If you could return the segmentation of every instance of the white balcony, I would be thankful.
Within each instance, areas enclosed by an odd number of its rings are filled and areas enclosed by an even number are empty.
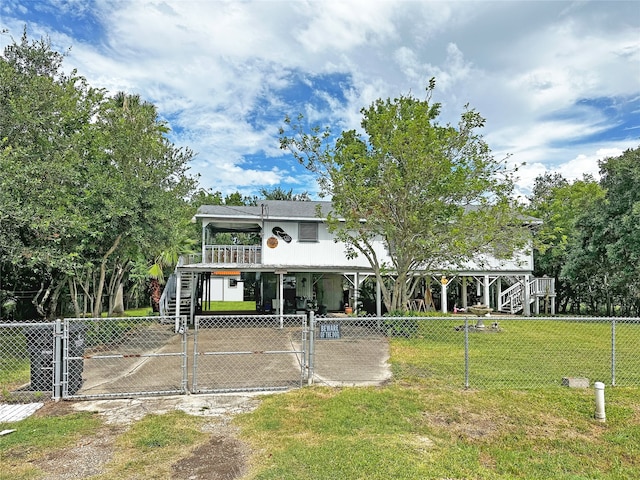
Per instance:
[[[203,263],[212,264],[260,264],[262,261],[261,250],[261,246],[257,245],[205,245]]]

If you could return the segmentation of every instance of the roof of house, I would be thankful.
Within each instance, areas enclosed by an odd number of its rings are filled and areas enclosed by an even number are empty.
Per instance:
[[[203,205],[199,208],[194,218],[244,219],[249,220],[269,219],[274,220],[296,220],[319,221],[326,218],[328,214],[332,209],[332,201],[301,201],[279,200],[263,200],[258,206]],[[542,223],[540,219],[525,215],[521,215],[522,223],[530,225],[537,225]],[[321,212],[319,217],[318,210]],[[469,206],[466,208],[474,208]]]
[[[327,215],[331,210],[331,202],[327,201],[298,201],[276,200],[265,200],[256,206],[203,205],[199,207],[195,216],[197,218],[223,218],[266,219],[281,220],[294,219],[319,220]],[[320,208],[321,217],[317,215]]]

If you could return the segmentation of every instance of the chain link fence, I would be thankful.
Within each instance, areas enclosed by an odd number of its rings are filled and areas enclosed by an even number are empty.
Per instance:
[[[311,330],[309,354],[309,383],[323,384],[333,386],[365,385],[378,384],[390,379],[392,375],[389,362],[390,344],[384,328],[387,318],[374,318],[352,317],[338,318],[330,316],[326,317],[321,316],[310,319],[313,326]]]
[[[0,324],[0,390],[1,396],[0,403],[19,403],[36,401],[52,397],[54,388],[54,355],[55,323],[24,323]]]
[[[386,378],[428,380],[442,385],[470,388],[530,388],[559,385],[575,378],[587,378],[591,384],[596,381],[619,386],[640,386],[640,318],[507,317],[503,316],[478,317],[454,315],[438,317],[319,317],[314,320],[310,361],[311,377],[314,383],[340,384],[378,382]]]
[[[78,398],[185,393],[187,368],[185,318],[180,321],[182,328],[176,333],[175,318],[150,317],[66,319],[48,323],[20,323],[0,324],[0,386],[3,402],[21,402],[52,398]]]
[[[187,325],[186,317],[176,322],[173,317],[70,319],[44,323],[0,323],[0,402],[25,402],[53,398],[101,398],[141,395],[282,389],[298,387],[305,384],[348,385],[379,384],[391,379],[417,381],[457,388],[491,389],[502,388],[521,389],[560,385],[573,378],[619,386],[640,386],[640,319],[636,318],[463,316],[421,317],[383,317],[278,315],[196,317],[194,325]]]

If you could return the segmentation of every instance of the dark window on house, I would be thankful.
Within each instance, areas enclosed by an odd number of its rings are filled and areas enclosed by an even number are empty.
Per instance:
[[[232,288],[236,288],[238,283],[238,280],[236,279],[229,279],[229,287]]]
[[[318,242],[318,223],[299,223],[299,227],[298,238],[300,242]]]

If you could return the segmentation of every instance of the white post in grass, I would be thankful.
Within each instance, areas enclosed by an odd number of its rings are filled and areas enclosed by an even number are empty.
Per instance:
[[[603,382],[595,382],[594,386],[595,388],[595,400],[596,406],[595,415],[595,419],[601,422],[606,422],[605,405],[605,401],[604,392],[605,386]]]

